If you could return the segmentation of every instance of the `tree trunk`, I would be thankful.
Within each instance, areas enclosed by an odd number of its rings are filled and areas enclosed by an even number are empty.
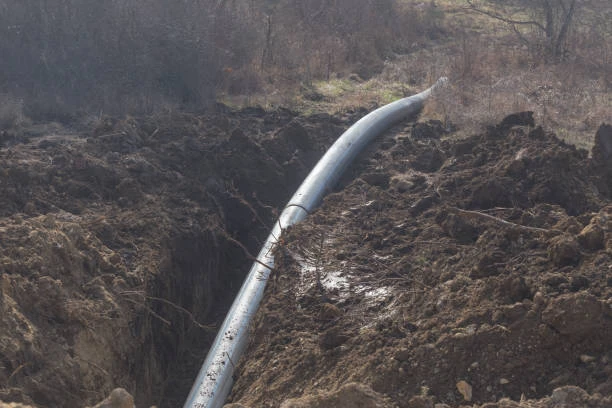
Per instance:
[[[562,57],[565,51],[564,46],[565,41],[566,41],[573,18],[575,12],[575,8],[576,0],[572,0],[570,5],[569,10],[567,10],[558,35],[556,41],[554,51],[554,57]]]

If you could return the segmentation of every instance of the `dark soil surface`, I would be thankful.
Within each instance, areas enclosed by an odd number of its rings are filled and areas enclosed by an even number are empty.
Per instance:
[[[608,126],[600,129],[592,155],[565,144],[533,123],[530,114],[516,114],[480,135],[458,141],[438,122],[404,123],[379,140],[346,175],[341,185],[307,221],[287,231],[246,358],[241,362],[232,398],[235,407],[435,407],[470,405],[493,407],[612,406],[612,132]],[[353,112],[341,118],[322,115],[303,117],[282,109],[270,113],[256,108],[235,112],[220,107],[220,113],[203,115],[171,114],[150,118],[100,119],[76,132],[54,125],[37,125],[27,129],[4,129],[0,135],[0,407],[79,407],[120,396],[130,405],[132,393],[137,406],[181,407],[220,322],[250,265],[249,252],[255,254],[282,206],[328,146],[365,111]]]
[[[214,327],[231,303],[250,262],[239,242],[255,254],[276,216],[276,206],[282,206],[322,153],[359,113],[340,119],[322,115],[304,118],[283,109],[274,112],[252,109],[238,112],[226,111],[211,115],[174,114],[151,118],[101,119],[85,130],[70,132],[58,125],[37,125],[27,129],[3,129],[0,147],[0,401],[25,403],[40,407],[79,407],[100,401],[116,386],[132,392],[139,406],[179,407],[183,403],[214,336]]]
[[[264,407],[445,407],[449,406],[516,407],[612,407],[612,180],[612,127],[601,127],[592,154],[566,144],[533,123],[529,113],[509,116],[499,125],[467,139],[455,140],[437,123],[419,123],[394,129],[350,173],[342,190],[331,195],[307,221],[290,229],[277,255],[277,268],[256,322],[247,354],[240,365],[232,397],[237,406]]]

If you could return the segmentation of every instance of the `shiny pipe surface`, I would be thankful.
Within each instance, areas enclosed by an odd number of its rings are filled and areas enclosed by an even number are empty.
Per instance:
[[[437,88],[442,86],[447,82],[447,78],[441,78],[430,88],[418,94],[394,102],[377,109],[362,118],[341,135],[320,160],[304,181],[290,200],[280,216],[252,266],[221,327],[185,403],[183,408],[219,408],[223,406],[233,384],[233,375],[235,368],[247,345],[249,327],[263,297],[265,286],[274,265],[274,256],[273,251],[281,236],[283,229],[301,221],[318,206],[322,199],[334,186],[344,171],[366,145],[386,130],[408,116],[417,113],[422,109],[424,102]]]

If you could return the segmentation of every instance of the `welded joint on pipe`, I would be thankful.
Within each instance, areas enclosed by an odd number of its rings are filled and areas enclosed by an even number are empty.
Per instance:
[[[310,215],[310,211],[305,207],[302,205],[293,203],[289,203],[291,204],[286,205],[285,209],[291,207],[297,207],[303,210],[308,215]]]

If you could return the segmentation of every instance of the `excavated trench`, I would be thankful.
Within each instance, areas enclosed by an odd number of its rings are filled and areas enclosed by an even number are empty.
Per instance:
[[[197,372],[197,368],[189,364],[200,350],[205,350],[207,345],[212,341],[215,312],[223,310],[223,294],[232,295],[231,281],[222,273],[230,271],[227,243],[213,231],[198,231],[179,236],[168,247],[168,258],[151,284],[149,291],[151,312],[143,316],[134,324],[141,326],[144,336],[142,351],[136,356],[137,360],[134,378],[142,382],[142,386],[137,387],[142,393],[135,393],[135,399],[149,405],[156,404],[160,406],[180,406],[187,380]],[[244,257],[240,254],[232,254],[238,258]]]
[[[303,159],[295,160],[295,152],[290,163],[284,162],[282,175],[286,182],[275,187],[283,192],[277,193],[274,188],[267,188],[260,191],[249,191],[248,196],[255,200],[249,202],[242,197],[225,195],[224,199],[216,200],[220,204],[219,213],[224,228],[207,231],[205,236],[180,235],[170,246],[170,264],[159,276],[153,287],[157,297],[166,299],[186,310],[199,311],[190,315],[166,303],[161,303],[153,310],[161,316],[174,316],[169,320],[183,322],[179,327],[169,326],[157,318],[151,327],[153,349],[157,350],[162,360],[159,364],[166,368],[166,378],[172,380],[163,382],[165,389],[155,400],[159,406],[180,406],[193,383],[216,332],[214,328],[202,328],[193,322],[212,322],[217,327],[221,323],[248,271],[247,265],[253,262],[252,254],[257,254],[280,209],[271,209],[263,204],[257,197],[273,196],[277,203],[287,202],[285,192],[294,190],[323,152],[325,147],[333,142],[336,136],[333,131],[343,131],[342,127],[326,127],[328,137],[321,146],[321,150],[314,151],[302,141],[309,138],[308,132],[296,122],[292,122],[278,133],[282,139],[289,140],[298,145],[298,153]],[[352,165],[348,173],[339,180],[340,188],[348,184],[355,175]],[[267,152],[278,153],[278,144],[269,140],[263,142]],[[253,181],[247,177],[238,182],[247,190],[252,187]],[[376,146],[371,146],[359,156],[364,158],[376,150]],[[361,115],[365,112],[361,111],[351,115],[350,123],[354,115]],[[328,118],[323,116],[324,124]]]
[[[501,126],[463,140],[420,139],[418,130],[432,128],[424,124],[401,127],[380,144],[381,151],[348,172],[341,191],[329,197],[319,212],[287,238],[292,252],[324,245],[319,270],[328,281],[338,276],[374,291],[373,282],[383,281],[397,297],[382,294],[374,307],[358,295],[343,298],[344,289],[298,292],[292,289],[301,276],[299,262],[286,258],[286,277],[279,277],[271,287],[249,352],[252,359],[239,365],[240,377],[232,399],[254,407],[320,391],[322,383],[336,389],[350,379],[363,382],[402,406],[412,407],[409,397],[430,389],[429,401],[461,404],[462,400],[455,386],[461,379],[473,385],[474,402],[547,395],[557,385],[578,384],[590,393],[612,394],[609,348],[611,279],[610,201],[612,158],[610,126],[601,129],[591,158],[537,127]],[[121,385],[134,395],[138,406],[181,406],[215,333],[241,282],[251,261],[245,250],[256,254],[279,210],[319,157],[346,128],[366,112],[353,112],[340,118],[321,115],[305,118],[288,111],[251,110],[210,115],[170,115],[152,118],[106,119],[82,133],[59,130],[31,133],[16,130],[0,151],[0,401],[52,407],[93,405]],[[565,358],[552,370],[544,359],[532,368],[546,371],[546,381],[540,383],[534,370],[521,382],[521,375],[532,360],[522,343]],[[594,305],[599,320],[587,328],[572,310]],[[499,341],[508,328],[518,348],[504,349]],[[542,320],[563,334],[530,330]],[[561,232],[543,236],[536,228]],[[584,342],[593,332],[601,342]],[[506,228],[500,220],[524,227]],[[467,346],[473,342],[491,355]],[[570,320],[555,312],[567,310]],[[433,295],[423,296],[424,284]],[[383,313],[388,307],[402,313]]]
[[[214,205],[214,217],[209,217],[207,226],[196,222],[186,230],[182,228],[165,245],[159,271],[149,285],[148,291],[150,312],[142,317],[142,330],[146,335],[135,365],[134,378],[142,382],[133,396],[139,403],[162,406],[179,406],[183,403],[217,330],[243,281],[248,270],[245,266],[251,262],[277,213],[276,204],[285,202],[303,175],[331,141],[326,138],[333,135],[329,129],[318,143],[305,144],[303,140],[311,138],[306,126],[294,120],[276,130],[268,123],[275,119],[264,116],[260,123],[269,128],[269,134],[249,133],[242,128],[230,130],[228,144],[218,152],[222,159],[240,168],[226,169],[228,180],[223,180],[224,188],[220,188],[219,181],[206,181],[211,185],[209,197]],[[317,125],[325,127],[330,125],[324,120]]]
[[[139,406],[180,406],[185,398],[219,324],[243,280],[250,253],[256,253],[277,214],[277,205],[284,203],[319,157],[360,111],[339,119],[324,114],[305,118],[283,109],[272,112],[253,109],[196,116],[179,114],[148,118],[104,119],[81,133],[49,128],[49,133],[16,129],[0,151],[0,199],[3,208],[0,223],[0,308],[0,385],[0,400],[47,406],[81,406],[102,400],[114,387],[124,387],[133,393]]]

